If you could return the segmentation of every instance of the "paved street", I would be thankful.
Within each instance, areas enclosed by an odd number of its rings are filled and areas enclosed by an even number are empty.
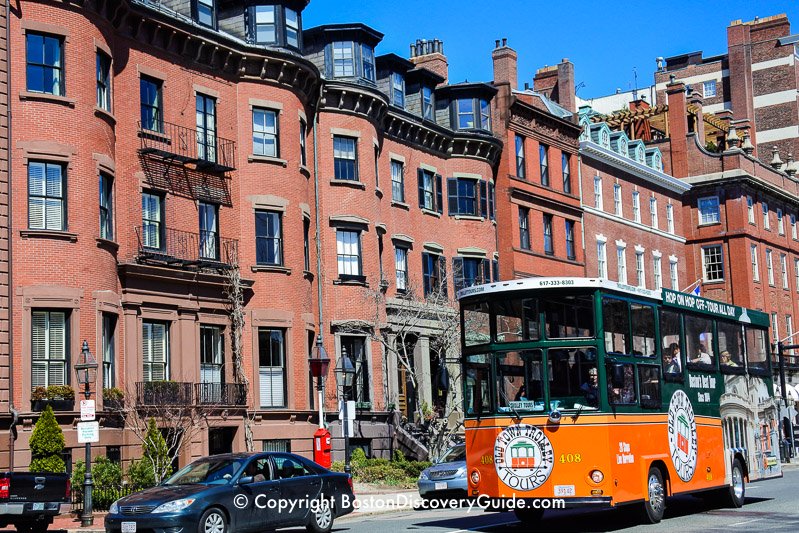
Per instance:
[[[593,532],[612,531],[688,531],[697,532],[726,531],[730,533],[737,531],[799,531],[799,508],[796,504],[796,492],[799,488],[799,468],[790,468],[781,479],[747,485],[747,502],[742,509],[716,509],[698,498],[683,497],[670,500],[665,519],[657,526],[642,526],[636,514],[632,509],[624,509],[593,512],[562,511],[545,516],[540,531],[589,531]],[[440,532],[457,533],[469,531],[489,532],[512,531],[526,531],[511,513],[477,513],[466,515],[464,510],[426,511],[388,513],[369,517],[356,516],[338,521],[334,532],[371,533],[378,531],[396,531],[423,530],[427,532]]]

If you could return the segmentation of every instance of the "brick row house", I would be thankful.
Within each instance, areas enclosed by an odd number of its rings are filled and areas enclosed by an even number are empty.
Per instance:
[[[103,413],[98,454],[127,459],[140,454],[138,440],[112,420],[101,390],[115,387],[124,391],[125,403],[147,407],[157,383],[169,382],[173,401],[215,405],[208,430],[187,443],[179,463],[212,453],[245,449],[249,431],[256,449],[289,450],[309,455],[318,406],[307,360],[316,342],[322,341],[333,362],[326,380],[326,410],[335,411],[340,394],[358,403],[354,443],[374,456],[388,456],[393,446],[394,407],[411,420],[421,404],[458,406],[458,386],[441,386],[442,368],[457,366],[457,354],[433,350],[439,325],[428,322],[415,333],[412,364],[421,377],[411,391],[403,368],[388,357],[370,332],[391,335],[392,311],[415,286],[421,296],[497,279],[499,269],[494,200],[494,172],[503,144],[492,132],[490,107],[497,88],[483,83],[448,84],[442,43],[418,40],[412,58],[374,54],[383,34],[361,24],[335,24],[304,30],[301,17],[308,1],[226,2],[210,0],[60,2],[29,0],[10,13],[13,90],[12,188],[13,346],[11,406],[20,413],[21,428],[15,454],[17,464],[28,464],[27,440],[37,415],[31,393],[38,387],[75,384],[74,370],[84,339],[101,366],[91,388]],[[240,359],[235,360],[231,318],[231,272],[239,272],[243,299]],[[336,384],[334,367],[345,353],[356,366],[355,386],[343,392]],[[71,453],[77,446],[74,403],[57,412]],[[377,320],[368,303],[376,293],[386,302]],[[341,458],[340,431],[334,429],[336,458]],[[336,412],[329,412],[329,424],[338,424]],[[4,409],[2,422],[7,428],[11,417]]]

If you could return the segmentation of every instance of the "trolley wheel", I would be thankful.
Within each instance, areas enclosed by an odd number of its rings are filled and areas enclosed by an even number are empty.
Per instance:
[[[745,498],[745,482],[743,466],[740,460],[736,458],[733,460],[731,473],[732,481],[731,485],[721,490],[719,494],[719,500],[720,504],[726,507],[739,508],[743,506]]]
[[[643,506],[645,520],[652,524],[659,523],[663,517],[666,505],[665,501],[666,495],[665,487],[662,474],[659,468],[652,466],[649,470],[647,478],[647,493],[648,497]]]

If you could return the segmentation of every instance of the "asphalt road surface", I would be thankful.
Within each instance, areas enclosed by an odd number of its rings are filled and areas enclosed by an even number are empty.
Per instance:
[[[700,532],[709,533],[713,532],[776,531],[799,532],[799,508],[797,494],[799,490],[799,467],[788,467],[783,478],[754,483],[747,486],[745,505],[739,509],[720,509],[698,498],[687,496],[669,499],[664,521],[657,525],[643,525],[634,509],[619,509],[599,511],[551,511],[546,514],[537,531],[580,532],[630,531],[647,532],[659,531]],[[367,533],[421,530],[427,532],[465,533],[472,531],[487,533],[527,531],[512,513],[487,513],[480,511],[466,512],[462,509],[404,511],[368,516],[351,515],[337,521],[334,527],[335,532]]]

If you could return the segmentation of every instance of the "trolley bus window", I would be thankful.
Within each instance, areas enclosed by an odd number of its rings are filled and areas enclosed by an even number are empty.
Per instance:
[[[463,321],[464,341],[466,346],[472,346],[490,343],[490,320],[488,304],[484,302],[467,305],[463,307]]]
[[[603,298],[603,318],[605,334],[605,349],[607,353],[626,353],[627,349],[627,337],[629,330],[629,318],[627,302],[611,298]]]
[[[664,376],[673,380],[676,378],[681,379],[684,366],[684,361],[680,342],[680,315],[674,312],[665,310],[661,310],[660,315],[660,333],[662,338],[661,345],[663,357],[663,368]]]
[[[713,325],[712,320],[701,317],[690,315],[685,315],[686,358],[688,363],[689,368],[712,371],[715,364],[715,355],[713,352]]]
[[[608,363],[606,369],[609,377],[608,386],[608,399],[610,404],[615,405],[631,405],[636,404],[636,391],[634,365],[630,363]]]
[[[633,354],[641,356],[652,357],[656,356],[655,340],[654,307],[635,303],[631,303],[631,318],[632,328]]]
[[[496,317],[496,326],[497,330],[496,337],[497,342],[518,342],[524,340],[540,340],[538,311],[535,299],[514,299],[516,300],[499,301],[492,304],[492,309]]]
[[[719,359],[720,368],[722,372],[729,373],[738,373],[743,371],[744,367],[742,356],[743,348],[742,328],[740,324],[719,320],[717,324]]]
[[[539,303],[545,317],[545,331],[547,339],[564,338],[575,338],[592,337],[594,333],[593,300],[591,295],[580,295],[576,296],[560,296],[556,298],[540,298]]]
[[[465,409],[467,415],[476,416],[491,412],[490,395],[490,368],[487,357],[484,353],[479,355],[471,355],[465,357],[465,372],[466,376],[464,386]]]
[[[751,373],[768,375],[768,354],[766,340],[766,331],[762,329],[752,328],[747,327],[745,330],[746,342],[747,365]]]
[[[547,350],[547,358],[550,374],[549,378],[550,388],[550,409],[572,409],[597,407],[598,403],[584,393],[582,385],[591,383],[590,372],[597,364],[595,351],[589,348],[559,348]]]
[[[503,412],[544,411],[544,399],[540,374],[542,355],[540,350],[498,353],[496,361],[497,379],[497,397],[498,412]],[[525,383],[525,374],[532,374],[527,369],[537,368],[538,376],[529,382]]]
[[[640,401],[641,407],[645,408],[660,409],[661,405],[660,367],[655,365],[639,365],[638,367],[640,390]]]

